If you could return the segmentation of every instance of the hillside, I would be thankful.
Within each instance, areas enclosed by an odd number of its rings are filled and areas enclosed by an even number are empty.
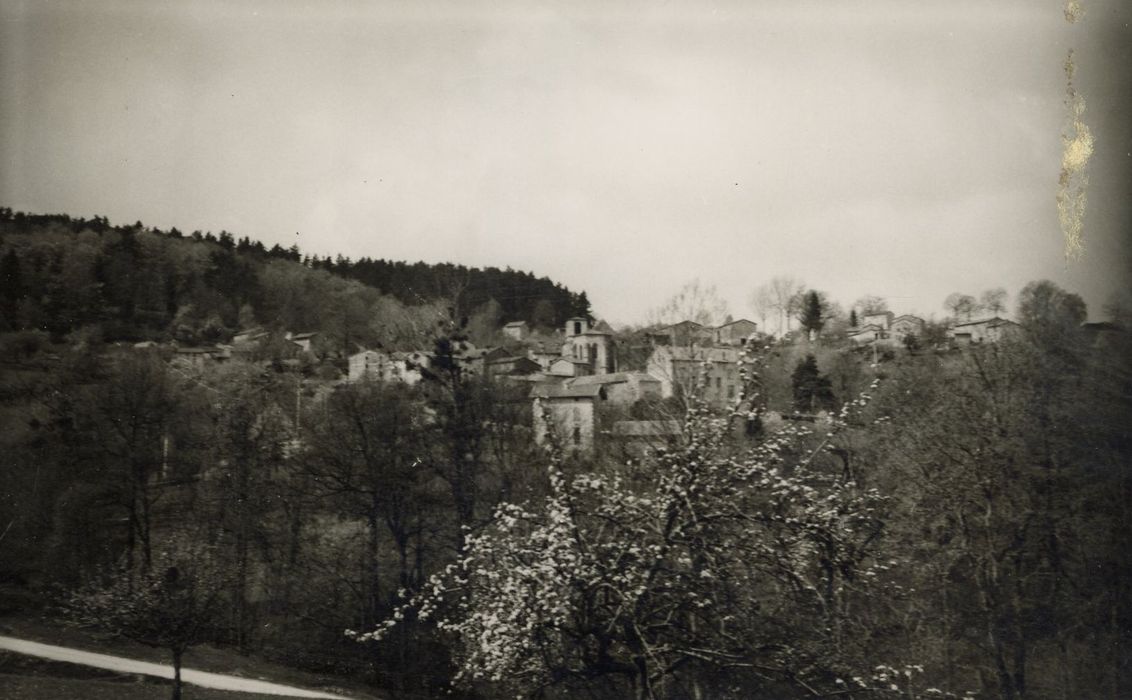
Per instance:
[[[555,327],[572,315],[589,315],[586,293],[576,293],[547,278],[523,271],[470,268],[458,265],[304,256],[298,248],[271,247],[225,232],[184,234],[175,228],[165,231],[142,225],[111,225],[104,216],[87,219],[54,214],[40,215],[0,209],[0,331],[43,330],[56,340],[82,329],[106,341],[173,340],[187,344],[225,341],[240,329],[255,326],[321,333],[331,349],[349,353],[355,346],[379,343],[394,346],[414,343],[421,330],[433,327],[437,316],[451,309],[461,317],[483,312],[498,319],[525,320],[534,325]]]

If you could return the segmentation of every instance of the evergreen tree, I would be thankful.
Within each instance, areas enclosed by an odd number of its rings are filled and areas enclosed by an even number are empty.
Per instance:
[[[799,362],[792,374],[792,381],[795,410],[814,413],[822,409],[832,409],[835,401],[829,379],[821,374],[814,355],[809,354]]]
[[[825,317],[823,311],[822,299],[816,291],[811,291],[806,293],[803,299],[799,316],[799,320],[803,329],[809,332],[812,337],[821,331],[825,323]]]

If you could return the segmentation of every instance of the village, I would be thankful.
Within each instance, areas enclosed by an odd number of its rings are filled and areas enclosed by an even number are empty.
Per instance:
[[[645,328],[631,339],[645,342],[633,356],[647,358],[629,367],[622,344],[629,342],[604,321],[573,316],[558,329],[534,328],[526,321],[506,322],[497,332],[498,344],[478,347],[468,339],[458,341],[451,356],[466,376],[509,385],[529,402],[532,435],[537,443],[545,445],[551,438],[568,453],[587,454],[599,446],[627,455],[637,455],[676,440],[681,435],[682,397],[695,395],[717,409],[734,404],[741,391],[743,354],[749,349],[818,342],[818,337],[793,330],[780,339],[760,331],[757,323],[746,319],[728,320],[714,327],[688,320]],[[183,370],[201,370],[213,364],[234,360],[271,362],[279,369],[297,371],[319,365],[316,333],[277,332],[257,327],[238,332],[229,343],[208,347],[173,347],[170,362]],[[859,323],[835,334],[827,334],[819,341],[874,365],[899,353],[917,352],[923,347],[926,321],[918,316],[884,311],[861,314]],[[435,360],[435,350],[423,347],[409,350],[361,349],[347,357],[344,376],[309,380],[314,395],[324,397],[338,386],[363,382],[416,386],[424,380]],[[933,352],[950,352],[1021,336],[1022,326],[996,315],[988,318],[959,320],[947,325],[945,341],[930,348]],[[771,410],[761,420],[771,431],[792,419],[830,421],[829,410],[815,411],[813,415]],[[156,343],[138,343],[140,349],[157,347]]]

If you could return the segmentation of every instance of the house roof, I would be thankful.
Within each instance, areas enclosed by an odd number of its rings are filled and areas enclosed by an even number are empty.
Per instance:
[[[540,384],[532,387],[530,397],[535,398],[604,398],[604,388],[600,385],[569,386],[564,384]]]
[[[884,330],[881,326],[874,324],[867,324],[857,328],[849,329],[848,334],[850,336],[856,335],[867,332],[872,331],[874,332]]]
[[[701,362],[705,361],[720,362],[737,362],[741,354],[739,350],[727,347],[701,348],[679,346],[669,347],[662,346],[656,351],[667,353],[674,361],[694,361]]]
[[[512,328],[523,327],[528,325],[526,321],[519,321],[515,321],[504,324],[504,328]]]
[[[1011,321],[996,316],[991,318],[954,324],[953,328],[986,324],[991,327],[1007,324],[1019,325]]]
[[[647,381],[659,383],[661,381],[646,373],[638,372],[620,372],[600,375],[592,375],[574,378],[567,383],[574,386],[595,384],[596,385],[604,385],[627,382],[633,379],[640,381]]]
[[[584,360],[565,357],[561,357],[551,362],[552,365],[558,362],[567,362],[572,364],[577,365],[589,366],[590,362],[588,360]]]
[[[659,331],[671,330],[680,327],[690,327],[696,329],[702,329],[706,327],[701,324],[690,320],[685,320],[656,329]]]
[[[1121,332],[1124,330],[1122,326],[1116,323],[1110,322],[1095,322],[1091,323],[1083,323],[1082,328],[1087,331],[1100,331]]]
[[[720,325],[716,328],[721,329],[726,327],[742,323],[745,323],[756,326],[758,325],[754,322],[750,321],[746,319],[738,319]]]
[[[529,363],[533,365],[538,365],[534,361],[524,356],[504,356],[506,357],[493,358],[488,360],[488,364],[501,364],[523,362]]]
[[[909,320],[913,320],[922,324],[924,323],[924,320],[916,316],[908,314],[904,314],[895,318],[893,321],[894,322],[906,319]]]
[[[613,335],[613,329],[604,320],[600,321],[583,334],[596,335]]]
[[[290,339],[293,340],[297,340],[308,339],[313,337],[318,334],[315,332],[305,332],[301,333],[293,334]]]

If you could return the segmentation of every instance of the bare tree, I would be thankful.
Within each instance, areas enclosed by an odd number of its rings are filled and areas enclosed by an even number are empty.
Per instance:
[[[794,278],[786,276],[779,276],[774,278],[765,286],[772,301],[770,306],[777,314],[779,323],[778,328],[779,335],[790,329],[790,317],[795,316],[797,306],[805,287],[802,282]]]
[[[865,295],[856,301],[853,306],[862,316],[874,314],[883,313],[889,310],[887,302],[884,298],[874,295]]]
[[[1005,289],[1001,288],[995,288],[984,291],[980,297],[979,303],[981,307],[987,311],[996,315],[1005,311],[1007,307],[1006,305],[1007,293]]]
[[[953,293],[945,299],[944,304],[945,309],[949,311],[953,318],[957,321],[963,320],[970,321],[972,317],[980,308],[979,304],[973,296],[959,293]]]
[[[751,295],[749,301],[750,306],[760,323],[760,329],[765,329],[768,317],[775,312],[775,308],[774,297],[768,285],[765,284],[758,287]]]
[[[666,325],[688,320],[707,326],[714,326],[724,322],[729,314],[728,305],[719,295],[714,285],[702,285],[699,279],[693,279],[682,287],[678,292],[662,305],[651,310],[648,316],[649,324]]]

